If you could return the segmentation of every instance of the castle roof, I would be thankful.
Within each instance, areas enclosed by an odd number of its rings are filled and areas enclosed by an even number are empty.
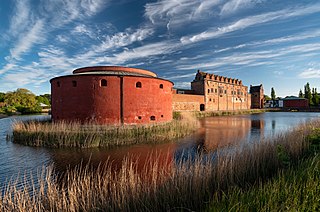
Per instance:
[[[262,84],[261,84],[257,86],[254,86],[250,85],[250,93],[255,92],[260,92],[261,88],[262,88]]]
[[[135,68],[126,67],[116,66],[95,66],[91,67],[86,67],[77,69],[73,71],[73,74],[82,74],[86,73],[89,74],[91,73],[92,74],[93,72],[99,74],[108,74],[108,72],[111,76],[111,71],[114,76],[114,74],[119,75],[129,75],[142,76],[140,75],[146,76],[157,77],[157,75],[155,73],[148,70],[146,70]]]
[[[242,80],[231,78],[226,77],[218,75],[208,73],[200,71],[199,69],[197,72],[197,74],[195,80],[197,80],[200,75],[203,79],[209,79],[215,81],[227,83],[238,85],[242,85]]]

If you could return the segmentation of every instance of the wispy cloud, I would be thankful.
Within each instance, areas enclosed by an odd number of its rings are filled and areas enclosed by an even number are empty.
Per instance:
[[[301,78],[305,79],[320,78],[320,69],[310,68],[308,69],[307,69],[301,72],[298,76]]]
[[[320,4],[313,4],[315,5],[310,5],[303,7],[297,8],[293,8],[285,9],[273,12],[270,12],[258,15],[246,17],[239,20],[235,22],[221,27],[215,28],[210,29],[194,35],[181,37],[180,41],[184,44],[196,43],[201,41],[220,37],[226,34],[241,30],[258,25],[277,20],[280,20],[299,16],[311,14],[318,12],[320,12]]]
[[[231,0],[229,1],[228,1],[222,6],[220,14],[222,16],[226,16],[232,14],[233,14],[238,11],[243,9],[250,8],[254,6],[259,3],[261,3],[266,0]]]
[[[11,57],[9,58],[11,59],[20,60],[21,58],[20,59],[21,54],[28,52],[31,47],[36,43],[43,41],[44,34],[43,31],[44,23],[42,20],[38,20],[32,28],[28,31],[27,31],[25,35],[20,37],[20,39],[17,43],[14,48],[10,50]]]
[[[287,56],[293,56],[297,59],[305,56],[311,53],[315,53],[319,56],[320,47],[320,43],[310,43],[304,44],[291,46],[269,50],[260,51],[254,51],[239,53],[234,53],[228,56],[216,56],[214,60],[210,57],[211,58],[206,57],[202,58],[199,63],[190,63],[193,61],[187,61],[183,64],[178,65],[175,67],[179,70],[192,70],[206,68],[217,68],[230,65],[239,66],[248,66],[246,67],[254,66],[271,65],[279,62],[277,59],[281,58],[282,61],[286,61],[282,59]]]
[[[16,0],[15,3],[15,9],[14,9],[12,17],[10,21],[10,27],[9,32],[10,36],[17,36],[21,31],[25,30],[28,26],[28,21],[26,20],[29,20],[31,15],[30,14],[30,8],[29,1],[27,0]]]
[[[212,8],[213,8],[223,1],[221,0],[205,0],[201,1],[187,0],[171,1],[173,0],[161,0],[151,3],[147,3],[145,6],[145,15],[154,25],[165,24],[169,29],[171,25],[172,26],[184,25],[191,21],[197,20],[205,17],[208,18],[213,12]]]

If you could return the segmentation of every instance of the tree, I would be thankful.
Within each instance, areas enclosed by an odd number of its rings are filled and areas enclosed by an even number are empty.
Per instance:
[[[304,98],[308,99],[309,101],[309,105],[313,105],[312,98],[312,94],[309,83],[307,83],[304,87]]]
[[[6,93],[6,97],[5,100],[6,106],[11,110],[7,112],[15,112],[15,108],[18,112],[25,113],[32,113],[39,112],[41,111],[41,107],[40,107],[35,95],[30,91],[26,89],[20,88],[15,91]]]
[[[264,98],[267,102],[267,100],[271,100],[271,99],[268,95],[264,95]]]
[[[299,98],[304,98],[304,96],[302,90],[300,88],[299,94]]]
[[[271,91],[271,99],[274,100],[276,99],[276,96],[274,88],[272,86]]]
[[[50,106],[50,102],[46,95],[38,95],[40,96],[36,96],[36,100],[40,103],[46,104],[46,105]]]
[[[314,106],[318,106],[319,104],[319,97],[317,91],[316,87],[315,89],[314,87],[312,90],[312,101]]]

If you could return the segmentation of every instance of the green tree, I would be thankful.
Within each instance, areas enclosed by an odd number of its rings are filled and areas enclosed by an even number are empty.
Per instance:
[[[5,98],[5,93],[0,92],[0,102],[4,102]]]
[[[276,96],[274,88],[272,86],[271,91],[271,99],[274,100],[276,99]]]
[[[267,102],[267,100],[271,100],[271,99],[268,95],[264,95],[264,98]]]
[[[300,88],[299,94],[299,98],[304,98],[304,96],[302,90]]]
[[[5,102],[8,109],[7,112],[15,112],[15,110],[24,114],[27,113],[32,113],[39,112],[41,111],[41,107],[40,107],[35,95],[30,91],[26,89],[20,88],[15,91],[6,93],[6,95]]]
[[[318,106],[319,104],[319,96],[317,92],[317,90],[318,89],[314,88],[312,90],[312,101],[314,106]]]
[[[48,98],[46,97],[48,96],[42,95],[38,95],[40,96],[36,96],[36,100],[40,103],[46,104],[46,105],[50,106],[50,102]]]
[[[309,101],[309,105],[313,105],[312,98],[312,94],[309,83],[307,83],[304,87],[304,98],[308,99]]]

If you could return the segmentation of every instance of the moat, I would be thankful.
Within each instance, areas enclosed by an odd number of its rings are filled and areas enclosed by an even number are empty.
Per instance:
[[[206,118],[201,120],[201,127],[198,132],[194,135],[181,139],[177,142],[158,144],[148,144],[119,147],[108,149],[55,149],[28,147],[16,144],[6,140],[6,136],[11,130],[11,126],[14,120],[24,119],[24,120],[37,118],[38,120],[47,116],[28,116],[12,117],[0,119],[0,183],[2,188],[7,179],[18,176],[18,174],[35,172],[42,167],[52,164],[56,170],[64,170],[68,167],[82,163],[86,164],[89,160],[94,165],[110,160],[115,168],[119,167],[124,157],[130,157],[134,160],[139,160],[139,165],[143,166],[146,159],[150,157],[156,157],[162,161],[169,157],[177,160],[189,154],[197,154],[201,153],[208,154],[215,154],[217,149],[223,149],[236,148],[240,145],[248,142],[253,143],[258,141],[262,138],[269,138],[285,131],[300,124],[320,117],[320,113],[295,113],[275,112],[273,113],[264,113],[260,114],[214,117]]]

